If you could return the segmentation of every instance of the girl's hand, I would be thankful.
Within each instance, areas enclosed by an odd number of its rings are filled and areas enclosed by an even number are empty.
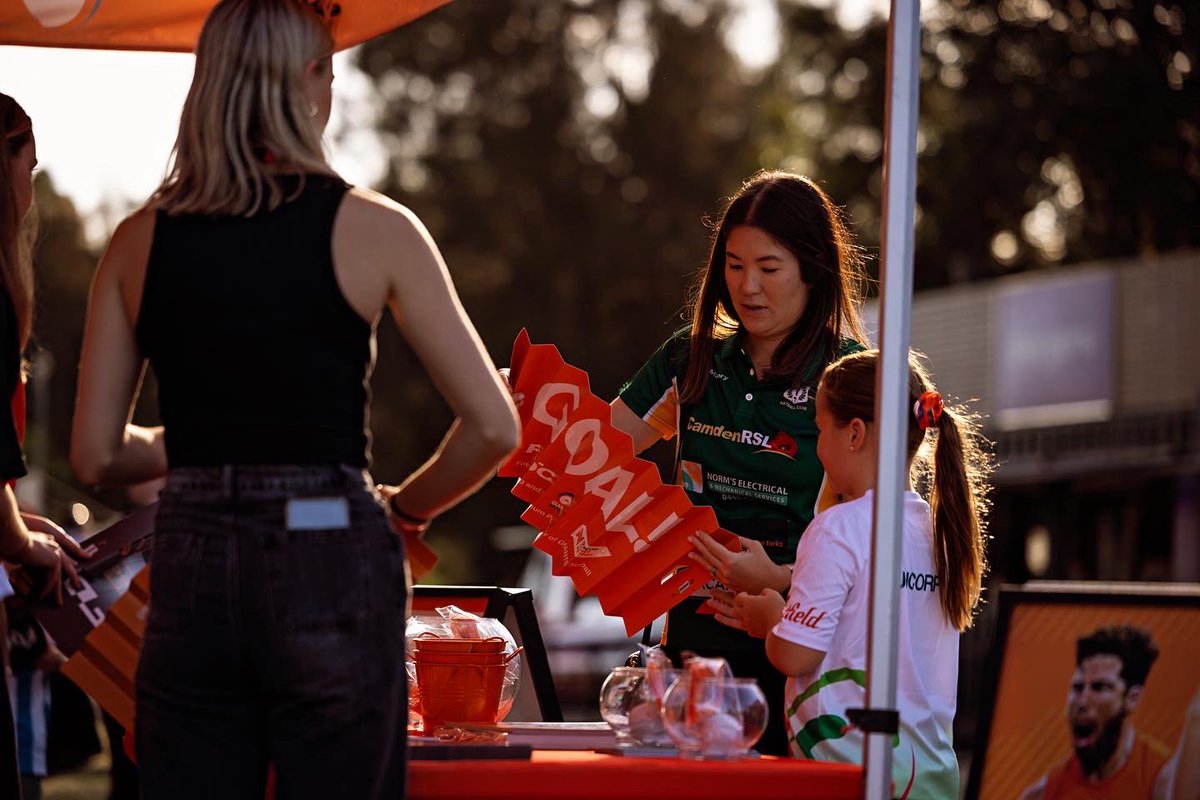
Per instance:
[[[723,625],[740,630],[745,630],[743,622],[740,616],[740,612],[736,605],[735,596],[731,593],[718,590],[714,590],[707,603],[716,610],[715,619]]]
[[[760,542],[743,537],[739,537],[743,549],[739,552],[732,552],[705,532],[699,532],[689,540],[696,549],[689,555],[708,569],[713,577],[725,584],[751,594],[758,594],[765,589],[783,589],[790,585],[790,570],[771,561]]]
[[[757,638],[765,638],[780,620],[786,603],[780,592],[768,588],[755,595],[743,592],[738,594],[734,602],[737,617],[741,622],[741,626],[748,634]]]

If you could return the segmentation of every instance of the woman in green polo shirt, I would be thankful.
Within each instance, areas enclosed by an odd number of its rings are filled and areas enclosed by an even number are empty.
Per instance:
[[[755,593],[768,586],[786,593],[799,538],[816,512],[833,498],[821,498],[825,475],[816,455],[815,398],[817,381],[826,365],[866,342],[859,313],[865,276],[861,255],[837,208],[813,180],[781,171],[763,171],[752,176],[726,206],[712,237],[711,252],[691,308],[692,325],[663,344],[613,400],[612,423],[632,436],[637,452],[678,433],[677,479],[694,503],[712,506],[723,528],[742,536],[744,551],[732,558],[706,560],[714,579],[668,614],[665,646],[674,658],[682,650],[726,658],[737,676],[757,678],[771,708],[768,728],[757,748],[766,754],[788,754],[783,711],[784,679],[767,660],[761,642],[720,624],[698,609],[713,591],[745,590]],[[703,558],[710,541],[698,543],[697,557]]]

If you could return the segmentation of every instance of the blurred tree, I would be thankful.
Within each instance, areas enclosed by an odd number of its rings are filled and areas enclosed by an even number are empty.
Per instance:
[[[36,203],[39,217],[39,230],[34,257],[35,285],[35,310],[34,331],[29,354],[33,378],[29,386],[30,422],[26,450],[31,461],[44,460],[40,465],[56,480],[72,482],[71,471],[67,459],[75,393],[76,369],[79,358],[88,292],[96,258],[88,249],[81,220],[72,202],[56,190],[50,176],[42,171],[35,182]]]
[[[1200,2],[1136,2],[1129,0],[947,0],[927,9],[924,20],[918,178],[917,287],[924,288],[1061,263],[1200,245],[1200,103],[1195,70],[1200,53]],[[877,245],[882,176],[882,140],[886,67],[886,24],[877,18],[860,30],[842,30],[831,13],[803,3],[782,2],[786,44],[771,79],[774,93],[762,157],[820,177],[834,197],[847,204],[867,245]]]
[[[358,63],[375,80],[384,101],[380,126],[394,154],[384,191],[417,211],[442,248],[466,307],[499,365],[507,363],[510,343],[524,325],[535,341],[557,343],[567,360],[589,370],[596,393],[609,398],[671,330],[679,326],[688,276],[706,259],[706,231],[701,219],[754,168],[751,131],[756,97],[720,33],[729,9],[723,0],[664,3],[516,0],[504,3],[458,1],[401,30],[363,46]],[[397,479],[432,449],[449,416],[426,380],[414,380],[417,368],[389,324],[380,336],[381,357],[372,412],[379,477]],[[514,522],[521,509],[501,481],[436,527],[433,536],[480,536],[497,525]],[[462,563],[442,575],[459,577],[472,567]],[[492,570],[473,573],[499,579]]]
[[[882,177],[883,123],[886,80],[886,26],[876,18],[857,30],[841,26],[832,8],[821,8],[805,3],[780,3],[784,39],[779,60],[767,77],[769,102],[765,105],[758,157],[763,165],[777,166],[815,177],[834,200],[844,206],[861,245],[873,252],[878,247]]]
[[[1001,268],[1026,268],[1200,245],[1200,100],[1196,72],[1200,51],[1200,1],[1170,0],[1006,0],[984,3],[955,0],[931,15],[928,42],[937,59],[928,63],[931,81],[956,91],[937,112],[942,147],[935,164],[952,165],[954,180],[938,186],[942,172],[933,164],[927,201],[973,211],[987,222],[986,235],[968,238],[963,212],[940,227],[948,253],[959,254],[968,264],[984,262],[988,251]]]

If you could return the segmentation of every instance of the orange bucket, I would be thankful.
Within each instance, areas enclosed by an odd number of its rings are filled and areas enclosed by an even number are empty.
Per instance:
[[[444,722],[472,722],[490,724],[497,721],[506,663],[520,653],[523,648],[519,648],[497,660],[494,654],[454,653],[455,658],[449,663],[442,663],[441,654],[426,654],[419,650],[415,653],[416,678],[420,701],[420,712],[427,734]]]
[[[504,652],[492,653],[449,653],[420,651],[413,659],[421,663],[453,665],[462,663],[485,666],[498,664],[503,665],[507,663],[508,657]]]
[[[499,637],[492,637],[487,639],[469,638],[427,637],[420,637],[414,640],[416,649],[420,651],[447,653],[502,653],[506,644],[505,640]]]

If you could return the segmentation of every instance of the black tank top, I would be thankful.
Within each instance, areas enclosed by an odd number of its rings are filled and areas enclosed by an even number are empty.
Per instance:
[[[374,349],[372,328],[345,300],[334,274],[331,247],[333,220],[348,187],[339,178],[309,174],[299,195],[272,211],[250,217],[158,214],[136,329],[138,343],[157,376],[168,460],[170,467],[234,464],[368,464],[367,404]],[[288,176],[283,183],[289,196],[301,178]]]

